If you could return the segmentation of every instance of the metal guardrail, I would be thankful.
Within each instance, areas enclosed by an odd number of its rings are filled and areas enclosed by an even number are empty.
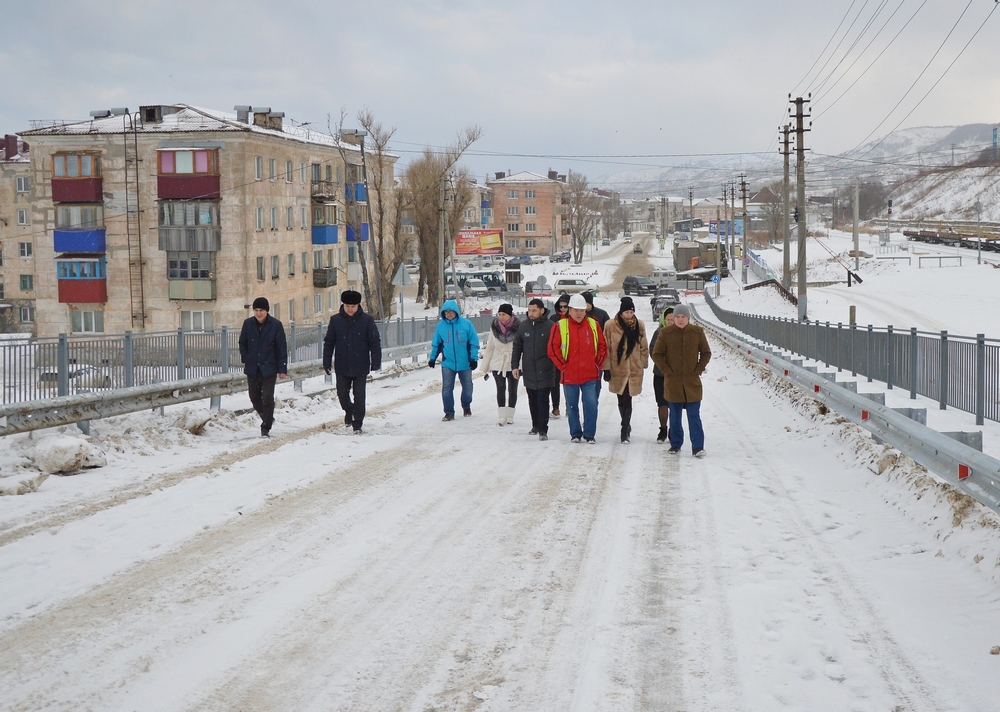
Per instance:
[[[898,330],[892,326],[880,327],[813,321],[804,321],[734,312],[722,309],[707,292],[706,301],[718,320],[750,337],[813,360],[886,384],[887,388],[901,387],[907,389],[914,400],[919,394],[937,401],[942,411],[949,406],[976,415],[976,425],[982,425],[986,419],[1000,422],[1000,340],[987,338],[982,333],[974,337],[952,335],[947,332],[922,332],[916,329]]]
[[[756,364],[808,393],[826,406],[905,454],[916,462],[981,503],[1000,513],[1000,461],[848,389],[843,385],[805,369],[769,348],[763,348],[742,335],[700,320],[700,324]]]

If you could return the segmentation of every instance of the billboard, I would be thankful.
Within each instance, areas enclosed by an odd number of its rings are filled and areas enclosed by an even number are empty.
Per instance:
[[[503,231],[499,229],[471,229],[459,231],[455,244],[455,256],[472,255],[503,255]]]

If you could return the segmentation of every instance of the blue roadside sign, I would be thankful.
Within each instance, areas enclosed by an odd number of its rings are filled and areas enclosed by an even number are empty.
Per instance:
[[[719,276],[717,275],[713,275],[711,278],[711,282],[714,283],[718,283],[719,281]]]

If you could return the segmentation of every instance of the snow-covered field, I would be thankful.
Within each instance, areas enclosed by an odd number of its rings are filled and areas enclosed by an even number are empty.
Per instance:
[[[714,342],[714,356],[704,380],[708,459],[669,455],[658,445],[650,373],[635,404],[633,443],[617,443],[618,415],[613,395],[602,393],[597,446],[570,444],[565,418],[553,420],[548,443],[530,437],[523,390],[514,426],[496,426],[493,382],[475,381],[474,417],[442,424],[438,372],[425,368],[391,369],[369,385],[368,435],[349,436],[335,398],[317,378],[300,395],[283,383],[272,439],[261,439],[246,396],[229,397],[197,436],[192,406],[95,422],[89,442],[106,456],[106,466],[69,477],[49,477],[34,494],[0,499],[0,709],[61,710],[990,710],[1000,695],[1000,657],[989,653],[1000,644],[1000,518],[942,484],[901,456]],[[16,478],[34,474],[33,453],[46,450],[49,432],[5,438],[0,469]],[[618,299],[603,295],[598,303],[614,312]],[[61,436],[86,439],[70,427]]]

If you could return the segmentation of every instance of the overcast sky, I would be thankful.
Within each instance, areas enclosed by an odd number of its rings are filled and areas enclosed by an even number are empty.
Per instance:
[[[582,170],[594,181],[636,165],[665,165],[694,160],[649,155],[774,151],[777,128],[785,119],[788,92],[815,92],[815,124],[806,144],[820,152],[837,153],[853,148],[878,126],[920,73],[966,7],[968,0],[707,0],[519,2],[398,2],[154,0],[62,2],[1,2],[2,13],[0,129],[6,133],[27,129],[31,119],[84,119],[94,109],[177,102],[227,110],[238,104],[264,105],[286,112],[286,118],[325,128],[327,115],[369,107],[385,123],[397,127],[395,146],[405,164],[414,149],[448,143],[465,125],[478,124],[484,133],[476,148],[496,156],[470,156],[466,162],[478,175],[501,170]],[[1000,121],[1000,12],[996,12],[939,85],[904,123],[903,127]],[[973,0],[964,17],[916,87],[873,137],[887,133],[916,104],[994,9],[995,0]],[[916,12],[909,25],[859,82],[833,104]],[[570,156],[615,156],[585,160]]]

